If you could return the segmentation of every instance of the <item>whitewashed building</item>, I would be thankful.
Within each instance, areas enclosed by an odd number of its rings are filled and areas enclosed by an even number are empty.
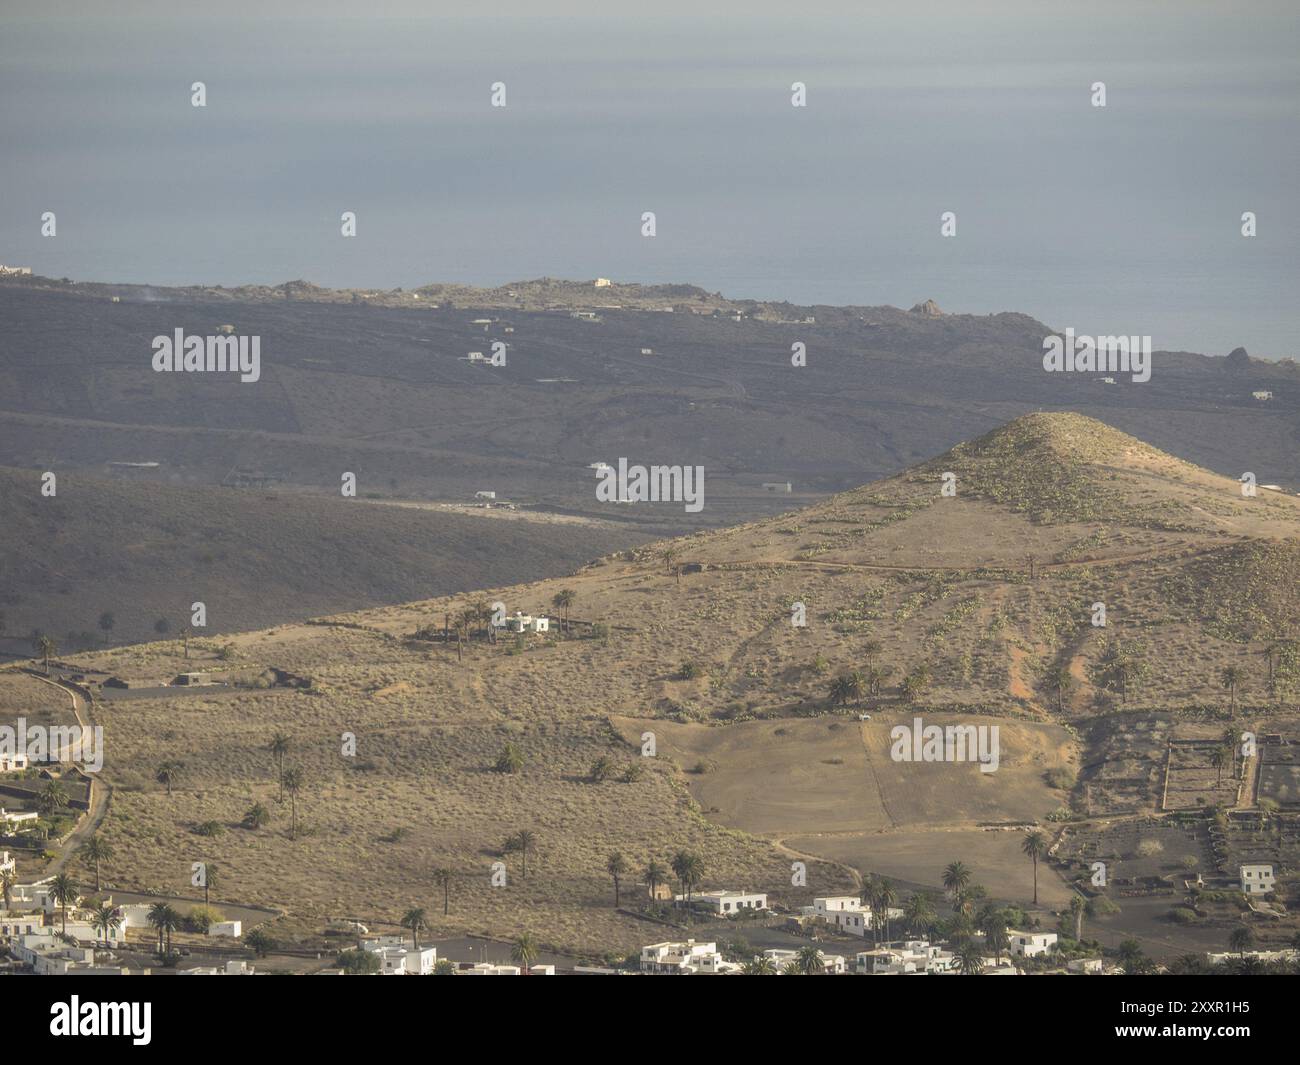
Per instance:
[[[1057,946],[1058,938],[1057,932],[1025,932],[1013,930],[1008,930],[1007,935],[1010,945],[1010,952],[1014,955],[1028,957],[1033,957],[1048,953]]]
[[[690,899],[692,905],[709,910],[719,916],[732,916],[744,910],[767,910],[767,897],[765,893],[727,890],[714,890],[691,894]],[[680,903],[687,901],[687,895],[676,895],[674,900]]]
[[[724,960],[713,941],[696,941],[692,939],[684,942],[663,942],[643,947],[640,956],[640,969],[643,973],[660,974],[718,974],[738,971],[740,967]]]
[[[1274,866],[1270,863],[1243,863],[1240,867],[1240,890],[1244,893],[1250,895],[1259,895],[1272,893],[1275,889]]]

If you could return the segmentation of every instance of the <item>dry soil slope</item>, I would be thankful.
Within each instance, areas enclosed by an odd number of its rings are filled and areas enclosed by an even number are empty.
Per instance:
[[[1207,631],[1212,621],[1192,600],[1168,596],[1164,583],[1245,551],[1286,566],[1299,529],[1293,500],[1242,497],[1233,482],[1185,467],[1094,421],[1035,415],[902,476],[838,496],[804,512],[604,559],[568,577],[485,589],[482,596],[531,613],[545,608],[562,588],[575,591],[574,617],[608,623],[609,638],[473,644],[464,656],[404,638],[478,596],[445,597],[340,616],[349,627],[290,626],[237,636],[238,664],[250,671],[270,663],[314,675],[319,693],[247,692],[218,701],[111,704],[103,710],[116,782],[113,876],[172,888],[196,855],[220,864],[232,897],[286,906],[306,922],[346,910],[382,922],[419,903],[438,913],[430,870],[444,864],[459,871],[451,917],[436,917],[439,930],[535,931],[546,940],[593,949],[644,941],[645,928],[611,912],[605,861],[617,849],[637,872],[685,847],[706,855],[705,887],[760,886],[791,902],[789,856],[758,836],[781,838],[802,852],[933,885],[946,861],[965,859],[992,890],[1027,898],[1029,863],[1014,861],[1014,833],[979,830],[978,822],[1042,819],[1069,798],[1046,784],[1046,770],[1079,760],[1035,677],[1051,663],[1090,663],[1097,650],[1086,607],[1099,593],[1113,597],[1116,623],[1107,632],[1170,642],[1134,704],[1169,706],[1189,702],[1190,664],[1210,672],[1242,651],[1238,636]],[[887,727],[918,714],[1005,727],[1004,770],[982,776],[974,766],[924,766],[911,776],[884,755]],[[895,667],[864,728],[854,707],[831,713],[825,700],[828,679],[874,660]],[[290,842],[266,743],[280,729],[310,782],[300,802],[311,832]],[[525,827],[537,834],[536,864],[506,892],[492,890],[485,875],[506,835]],[[181,665],[163,645],[122,649],[100,663],[122,674],[158,675]],[[211,819],[234,825],[255,799],[277,811],[268,830],[197,838],[191,827]],[[897,679],[924,660],[934,679],[914,707],[899,704]],[[640,781],[591,783],[588,771],[598,758],[646,767]],[[842,868],[814,861],[806,894],[849,886]],[[186,761],[185,779],[170,797],[151,780],[158,761]],[[525,769],[513,777],[490,770],[505,742],[519,745]],[[665,546],[706,567],[676,578],[661,556]],[[638,761],[640,732],[662,733],[662,758]],[[1021,563],[1031,547],[1048,569],[1031,582]],[[939,473],[957,472],[958,496],[941,497]],[[340,757],[342,732],[358,735],[358,759]],[[808,604],[808,626],[790,625],[792,602]],[[1272,625],[1286,622],[1284,600],[1263,610]],[[1066,716],[1100,712],[1067,704]],[[946,550],[946,572],[930,553]]]

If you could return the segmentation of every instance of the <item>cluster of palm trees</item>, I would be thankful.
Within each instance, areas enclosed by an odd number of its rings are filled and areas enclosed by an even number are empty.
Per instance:
[[[535,851],[536,841],[535,833],[527,829],[521,829],[507,837],[502,847],[502,854],[507,855],[518,853],[521,857],[521,878],[527,880],[528,856]]]
[[[286,766],[285,759],[290,749],[290,741],[284,734],[276,732],[267,747],[275,760],[279,787],[279,802],[283,804],[286,794],[289,798],[291,809],[290,839],[296,839],[298,825],[297,814],[297,801],[305,783],[305,777],[302,769],[295,766]],[[244,820],[248,822],[248,814]]]
[[[892,667],[875,665],[872,661],[865,668],[840,674],[830,682],[828,694],[832,706],[860,705],[866,697],[879,697],[882,693],[884,684],[893,673]],[[906,674],[898,687],[900,696],[905,703],[914,703],[931,684],[933,679],[930,667],[922,662]],[[874,641],[870,641],[870,646],[879,647]]]
[[[183,928],[183,918],[169,903],[157,902],[151,906],[147,918],[148,924],[156,931],[158,938],[158,955],[165,958],[171,954],[171,941],[172,933]]]
[[[422,907],[415,906],[408,909],[403,915],[400,921],[400,926],[411,931],[415,946],[418,950],[420,934],[430,928],[427,911]],[[449,912],[450,888],[456,877],[456,873],[448,867],[439,867],[433,871],[433,880],[443,891],[443,915],[447,916]]]
[[[1229,728],[1224,731],[1219,741],[1209,752],[1208,759],[1210,766],[1216,770],[1216,788],[1221,785],[1223,771],[1226,766],[1229,770],[1231,777],[1236,775],[1236,760],[1239,738],[1236,730]]]
[[[824,973],[825,965],[823,952],[813,944],[800,949],[796,955],[779,968],[773,959],[764,955],[755,955],[742,966],[741,972],[745,975],[818,975]]]

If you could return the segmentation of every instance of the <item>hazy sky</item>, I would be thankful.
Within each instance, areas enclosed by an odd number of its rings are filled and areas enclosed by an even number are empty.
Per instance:
[[[652,4],[220,3],[203,17],[159,17],[175,4],[0,3],[0,261],[77,279],[238,284],[304,278],[327,285],[390,287],[445,281],[491,284],[535,276],[693,282],[729,295],[905,306],[931,296],[949,311],[1021,310],[1082,332],[1151,333],[1156,347],[1223,352],[1240,343],[1259,355],[1297,355],[1300,262],[1295,200],[1300,146],[1300,5],[1163,3]],[[340,237],[339,214],[357,212],[358,237]],[[57,212],[58,237],[40,237],[41,212]],[[807,83],[808,107],[790,107],[791,82]],[[939,215],[957,212],[957,237],[940,237]],[[489,106],[492,82],[507,83],[507,108]],[[190,106],[191,82],[207,83],[207,108]],[[1242,238],[1240,215],[1257,212],[1259,236]],[[1089,106],[1092,82],[1106,82],[1107,108]],[[641,212],[657,213],[658,236],[640,236]]]

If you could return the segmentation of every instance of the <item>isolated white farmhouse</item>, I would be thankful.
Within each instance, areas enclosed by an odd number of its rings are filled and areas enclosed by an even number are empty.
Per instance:
[[[1274,868],[1271,863],[1245,863],[1240,866],[1240,888],[1242,892],[1251,895],[1260,895],[1270,893],[1275,890]]]
[[[729,916],[744,910],[767,910],[767,897],[765,893],[728,890],[715,890],[695,893],[690,896],[691,903],[721,916]],[[675,901],[684,903],[687,899],[686,895],[676,895]]]

